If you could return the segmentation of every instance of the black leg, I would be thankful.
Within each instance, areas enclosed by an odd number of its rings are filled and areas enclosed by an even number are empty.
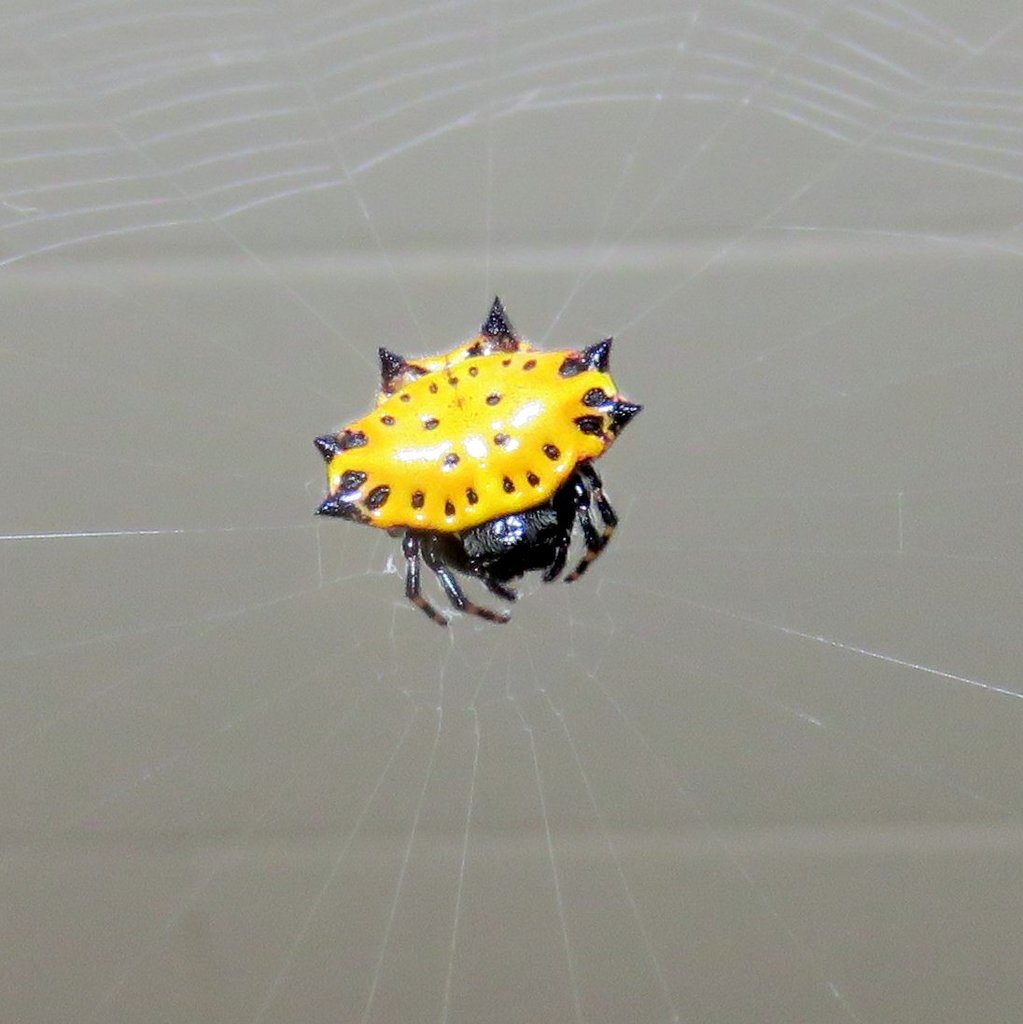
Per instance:
[[[544,582],[551,582],[558,577],[563,570],[565,566],[569,549],[568,537],[565,542],[558,545],[553,560],[543,573],[542,578]]]
[[[577,516],[583,532],[586,550],[582,558],[574,570],[565,577],[565,582],[571,582],[579,578],[604,549],[614,532],[618,519],[604,492],[601,479],[590,463],[583,463],[577,468],[581,478],[577,484],[576,496],[577,500]],[[603,531],[598,534],[590,514],[591,499],[595,502],[603,524]]]
[[[412,532],[406,532],[403,539],[403,552],[406,558],[406,595],[409,600],[425,612],[433,621],[442,626],[447,626],[448,622],[420,593],[420,537]]]
[[[593,496],[604,524],[604,531],[603,536],[605,545],[618,524],[618,518],[604,492],[602,481],[597,472],[590,463],[584,463],[580,468],[583,474],[589,481]]]
[[[466,597],[455,575],[442,561],[428,536],[422,546],[422,556],[428,566],[435,574],[453,606],[463,612],[474,615],[496,623],[503,623],[508,621],[511,615],[507,612],[496,612],[475,604]]]
[[[501,582],[487,575],[480,575],[479,579],[491,592],[505,600],[513,602],[518,600],[518,592],[512,588],[507,586]]]

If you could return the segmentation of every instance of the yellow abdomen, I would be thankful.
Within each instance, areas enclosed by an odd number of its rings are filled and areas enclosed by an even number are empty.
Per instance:
[[[372,412],[335,435],[335,451],[327,464],[328,501],[339,508],[335,513],[382,528],[405,527],[456,533],[503,515],[526,510],[550,498],[579,463],[599,457],[612,444],[616,432],[611,411],[618,392],[609,373],[579,366],[578,353],[526,351],[470,357],[411,381],[385,398]]]

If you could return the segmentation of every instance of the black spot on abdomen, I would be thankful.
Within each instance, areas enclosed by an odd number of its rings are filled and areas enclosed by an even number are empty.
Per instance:
[[[344,430],[337,438],[338,448],[341,452],[357,448],[365,447],[368,443],[368,439],[365,433],[361,431]]]
[[[367,479],[367,473],[362,471],[348,470],[342,474],[339,484],[340,491],[345,492],[349,492],[357,490]]]
[[[379,485],[371,490],[367,496],[365,502],[366,507],[372,510],[376,510],[382,507],[387,501],[390,495],[390,488],[385,485]]]
[[[601,417],[593,415],[583,415],[585,416],[576,417],[574,421],[583,434],[598,436],[603,433],[603,421]]]

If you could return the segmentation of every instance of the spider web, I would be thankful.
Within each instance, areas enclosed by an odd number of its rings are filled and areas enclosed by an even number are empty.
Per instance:
[[[3,561],[3,977],[6,1013],[17,1021],[772,1021],[1017,1020],[1019,1008],[1021,639],[1020,275],[1023,215],[1023,18],[1002,4],[864,3],[330,3],[178,5],[86,0],[5,5],[0,53],[0,280],[4,303],[0,557]],[[311,438],[363,413],[376,384],[375,348],[437,352],[471,336],[496,292],[526,338],[560,348],[615,335],[615,377],[645,409],[601,467],[623,524],[605,556],[573,587],[528,584],[507,627],[457,619],[443,632],[403,600],[397,544],[375,531],[311,519],[324,483]]]

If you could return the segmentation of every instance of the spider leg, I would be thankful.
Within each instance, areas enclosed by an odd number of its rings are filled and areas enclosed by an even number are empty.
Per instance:
[[[501,582],[487,575],[482,575],[478,577],[481,581],[491,592],[505,600],[510,601],[514,601],[518,600],[519,595],[517,591],[512,588],[505,585]]]
[[[592,490],[593,496],[605,526],[604,533],[604,543],[606,544],[618,523],[618,517],[607,498],[603,488],[602,480],[597,472],[590,463],[583,463],[580,467],[581,472],[586,476]]]
[[[420,537],[410,531],[405,533],[402,546],[406,561],[406,596],[414,604],[424,611],[431,620],[442,626],[448,626],[448,620],[443,616],[421,595],[420,586]]]
[[[428,537],[422,546],[422,556],[427,565],[435,574],[452,605],[460,611],[477,616],[496,623],[505,623],[511,618],[507,611],[496,612],[478,605],[467,598],[453,572],[442,560]]]
[[[602,482],[599,475],[589,462],[579,464],[578,471],[581,477],[576,484],[576,494],[577,516],[583,532],[586,548],[584,555],[574,570],[565,577],[565,582],[571,582],[579,578],[604,549],[611,537],[618,523],[618,518],[604,492]],[[598,533],[593,523],[590,511],[591,501],[595,502],[603,524],[602,532]]]
[[[543,582],[551,582],[558,577],[565,567],[569,548],[569,542],[567,537],[565,542],[559,545],[555,553],[554,558],[549,566],[545,570],[542,575]]]

